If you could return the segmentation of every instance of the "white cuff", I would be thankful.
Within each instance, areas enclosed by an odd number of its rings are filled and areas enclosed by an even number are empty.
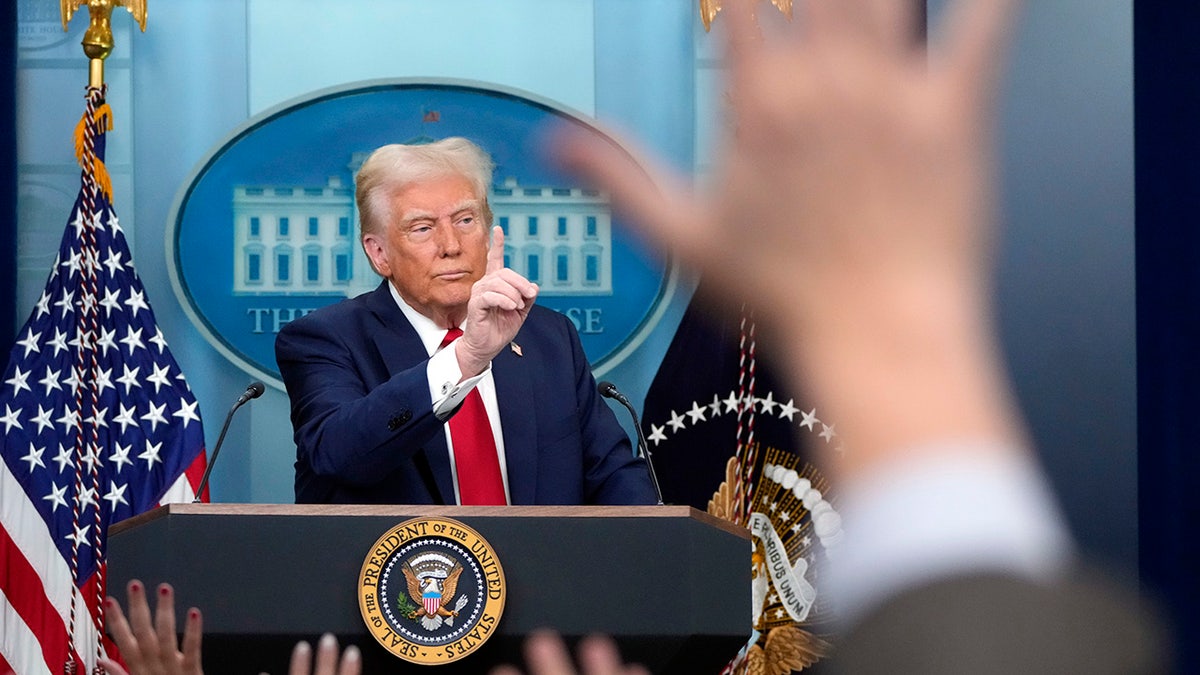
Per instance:
[[[1066,567],[1072,556],[1072,545],[1065,523],[1050,490],[1032,457],[1009,448],[964,452],[960,446],[944,453],[921,453],[918,457],[875,471],[849,485],[839,486],[838,510],[843,517],[845,539],[830,555],[825,588],[839,623],[849,626],[880,604],[904,590],[944,578],[978,572],[1003,572],[1035,580],[1050,580]]]
[[[490,362],[486,369],[476,376],[463,380],[461,371],[458,364],[455,348],[457,339],[431,356],[427,365],[427,373],[434,413],[441,420],[446,420],[454,409],[458,407],[470,392],[487,373],[490,368]]]

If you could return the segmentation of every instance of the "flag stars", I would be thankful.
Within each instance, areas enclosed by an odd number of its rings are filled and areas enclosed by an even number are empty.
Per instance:
[[[39,342],[41,338],[41,332],[35,333],[29,328],[24,339],[17,342],[17,344],[25,348],[23,358],[27,358],[31,352],[35,352],[40,353],[40,346]]]
[[[156,326],[156,333],[149,341],[158,347],[158,353],[161,355],[167,348],[167,343],[161,329]]]
[[[97,302],[95,295],[85,291],[80,298],[80,304],[82,312],[85,316],[92,314],[95,311]]]
[[[757,402],[760,406],[761,411],[768,414],[774,414],[774,409],[776,405],[780,405],[773,398],[773,392],[768,392],[766,398],[758,398]]]
[[[794,399],[789,399],[786,404],[780,404],[780,410],[779,415],[780,419],[786,419],[789,421],[794,421],[794,414],[801,411],[794,406]]]
[[[49,313],[49,305],[51,297],[47,290],[43,290],[42,294],[36,304],[36,314],[35,319],[40,317]]]
[[[686,425],[683,415],[678,414],[676,411],[672,410],[671,417],[667,424],[671,427],[673,432],[676,432],[685,427]]]
[[[56,327],[54,336],[46,345],[54,347],[54,356],[57,357],[61,351],[67,350],[67,339],[68,333],[62,331]]]
[[[65,469],[73,464],[72,451],[71,449],[64,446],[60,443],[58,447],[58,451],[53,460],[58,466],[58,473],[62,474]]]
[[[117,383],[124,385],[125,389],[125,394],[128,395],[133,387],[141,387],[141,383],[138,379],[138,374],[140,370],[140,366],[130,369],[127,363],[122,365],[124,372],[121,377],[117,379]]]
[[[75,217],[70,224],[75,230],[75,238],[81,238],[85,228],[86,224],[82,210],[75,211]]]
[[[127,329],[127,335],[119,341],[128,347],[131,356],[135,349],[146,349],[141,337],[142,328],[134,329],[131,325]]]
[[[815,430],[814,426],[818,421],[815,408],[808,412],[802,412],[802,419],[798,426],[807,428],[811,431]]]
[[[63,381],[63,384],[67,385],[73,393],[77,393],[83,383],[82,376],[82,370],[74,367],[72,367],[70,376]]]
[[[127,446],[117,443],[115,448],[110,456],[109,461],[115,465],[115,473],[119,475],[125,465],[131,465],[135,462],[128,457],[132,449],[132,445]]]
[[[81,265],[81,256],[80,252],[76,250],[72,250],[70,255],[67,261],[60,263],[61,267],[67,268],[69,272],[67,276],[69,278],[79,272]]]
[[[149,310],[149,306],[146,304],[143,291],[130,289],[130,296],[125,303],[129,308],[131,315],[136,317],[139,310]]]
[[[68,407],[65,410],[63,415],[55,421],[63,425],[64,431],[71,431],[79,426],[80,415],[78,411]]]
[[[728,397],[724,401],[725,409],[725,413],[735,412],[738,411],[740,400],[735,391],[731,391]]]
[[[186,429],[190,421],[201,421],[196,411],[199,402],[193,400],[190,404],[182,401],[180,410],[173,412],[171,416],[178,417],[182,420],[183,428]]]
[[[102,350],[102,355],[107,356],[110,349],[116,349],[115,339],[115,330],[111,329],[106,326],[102,326],[100,336],[96,343],[96,348]]]
[[[124,494],[129,484],[125,484],[118,486],[114,483],[110,485],[110,490],[103,498],[111,503],[110,509],[114,512],[119,504],[129,505],[128,501],[125,499]]]
[[[60,299],[53,304],[61,309],[61,317],[65,318],[68,313],[74,311],[74,303],[73,292],[63,289],[62,295]]]
[[[27,382],[30,372],[23,372],[19,366],[14,366],[14,376],[4,382],[14,387],[13,396],[16,397],[22,389],[32,392]]]
[[[45,409],[40,403],[38,406],[38,413],[31,421],[38,426],[37,433],[39,435],[47,428],[53,429],[54,424],[50,417],[53,413],[53,406],[49,409]]]
[[[123,233],[123,230],[120,225],[116,213],[111,209],[107,210],[109,216],[107,224],[114,238],[119,233]]]
[[[40,467],[45,468],[45,464],[42,459],[45,448],[38,448],[31,442],[29,446],[29,451],[25,456],[21,457],[21,461],[27,462],[29,466],[29,471],[31,475],[36,467]]]
[[[662,441],[668,440],[664,433],[665,429],[665,425],[662,426],[651,424],[651,432],[647,439],[648,441],[652,441],[657,448],[658,444]]]
[[[91,506],[98,505],[97,492],[94,488],[86,487],[81,490],[79,497],[79,501],[81,505],[81,509],[85,510]]]
[[[89,249],[84,251],[82,258],[82,268],[89,273],[88,278],[94,277],[94,273],[100,268],[100,262],[98,258],[98,252]]]
[[[712,402],[707,405],[711,416],[714,419],[720,415],[722,406],[721,401],[718,395],[714,394]]]
[[[827,425],[822,423],[822,431],[818,435],[828,443],[836,436],[834,425]]]
[[[19,421],[19,416],[22,411],[20,408],[14,411],[5,403],[5,415],[0,418],[0,423],[5,424],[5,434],[9,433],[14,426],[18,429],[23,429]]]
[[[73,347],[77,350],[87,349],[91,349],[93,344],[92,335],[91,331],[87,331],[85,330],[76,335],[77,336],[67,343],[69,346]]]
[[[105,288],[103,298],[99,301],[100,306],[104,308],[106,317],[111,316],[112,311],[121,311],[120,295],[121,293],[120,287],[115,290]]]
[[[88,420],[90,422],[97,428],[103,427],[108,428],[107,420],[108,408],[103,408],[96,411]]]
[[[149,412],[139,418],[148,421],[151,425],[151,432],[156,431],[157,423],[168,423],[163,414],[166,408],[166,403],[157,406],[150,402],[149,407]]]
[[[112,381],[112,368],[100,370],[96,375],[95,382],[96,391],[99,396],[103,396],[106,389],[109,388],[116,388]]]
[[[693,426],[701,421],[706,421],[705,413],[706,407],[698,405],[698,402],[694,401],[691,409],[685,413],[691,418],[691,422]]]
[[[147,461],[147,471],[152,470],[155,462],[161,463],[162,461],[159,455],[163,443],[153,444],[146,440],[145,445],[146,449],[138,455],[138,459],[143,459]]]
[[[77,523],[73,533],[65,536],[64,538],[73,542],[76,547],[81,546],[88,546],[87,533],[91,526],[90,524],[81,526]]]
[[[153,364],[153,373],[147,376],[146,380],[155,384],[155,393],[158,394],[162,386],[166,386],[170,389],[171,385],[169,374],[169,366],[165,365],[160,368],[158,364]]]
[[[93,445],[84,452],[81,461],[89,473],[95,471],[102,461],[100,457],[100,447]]]
[[[46,366],[46,376],[38,382],[45,387],[45,395],[49,396],[50,392],[55,389],[60,390],[62,389],[59,379],[62,370],[52,370],[50,366]]]
[[[111,247],[109,247],[107,256],[103,264],[108,268],[110,276],[115,276],[118,271],[123,271],[125,268],[121,260],[122,254],[118,251]]]
[[[53,514],[59,506],[67,507],[67,502],[65,498],[65,494],[67,490],[67,485],[60,488],[56,484],[50,483],[51,493],[43,497],[43,500],[51,502],[50,508]]]

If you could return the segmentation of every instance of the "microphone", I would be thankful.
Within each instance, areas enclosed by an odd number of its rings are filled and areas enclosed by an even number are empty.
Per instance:
[[[222,444],[234,413],[245,403],[262,395],[266,388],[260,380],[251,383],[236,401],[227,414],[222,428],[210,459],[194,497],[193,503],[199,503],[206,487],[212,470],[215,465]]]
[[[652,462],[651,455],[640,425],[637,413],[629,401],[617,388],[614,384],[608,381],[601,381],[598,386],[598,391],[603,397],[614,399],[625,407],[632,416],[638,441],[638,448],[641,456],[645,462],[648,473],[656,493],[658,506],[664,504],[661,491]]]

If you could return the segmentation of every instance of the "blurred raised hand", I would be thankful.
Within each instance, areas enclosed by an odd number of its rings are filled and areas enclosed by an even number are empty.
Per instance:
[[[763,36],[751,15],[753,2],[730,3],[721,16],[727,36],[729,119],[710,180],[700,189],[595,135],[568,131],[557,136],[551,151],[565,167],[612,194],[614,203],[650,241],[708,276],[725,300],[750,303],[771,346],[829,419],[836,420],[845,447],[854,449],[831,470],[849,472],[871,468],[897,447],[935,447],[941,440],[986,438],[1021,446],[1023,437],[993,343],[989,306],[993,204],[991,129],[995,89],[1016,3],[1012,0],[957,0],[946,9],[944,22],[927,46],[916,39],[916,3],[909,0],[797,0],[795,20],[783,31]]]

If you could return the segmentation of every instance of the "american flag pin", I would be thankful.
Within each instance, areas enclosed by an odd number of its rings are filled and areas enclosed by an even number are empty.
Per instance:
[[[510,342],[510,347],[513,352],[519,357],[523,357],[523,353],[521,348],[518,344],[514,342]]]

